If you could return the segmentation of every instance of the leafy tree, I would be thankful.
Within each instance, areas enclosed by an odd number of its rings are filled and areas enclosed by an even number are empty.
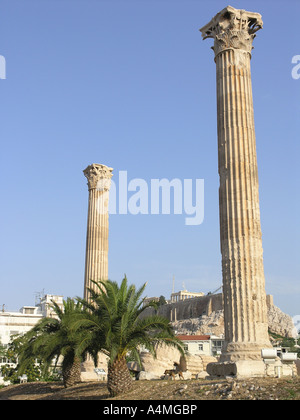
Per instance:
[[[7,348],[2,347],[1,353],[2,357],[5,357],[11,363],[1,366],[1,373],[3,376],[5,381],[9,381],[12,383],[19,383],[19,378],[18,367],[16,366],[18,359],[18,353],[25,341],[24,336],[20,335],[15,335]],[[27,377],[30,382],[36,381],[41,379],[41,368],[40,364],[37,364],[35,359],[32,357],[28,363],[24,373]],[[11,366],[11,364],[15,364],[15,366]]]
[[[109,356],[108,369],[108,380],[107,385],[111,396],[115,396],[130,390],[132,381],[126,362],[127,355],[141,363],[138,348],[142,346],[150,351],[155,358],[157,346],[164,344],[176,348],[184,355],[183,345],[175,336],[170,323],[166,318],[156,315],[143,318],[143,313],[152,303],[144,306],[141,297],[145,289],[146,284],[137,290],[134,285],[128,285],[126,275],[120,286],[114,281],[94,282],[97,291],[89,289],[91,300],[77,299],[87,309],[83,314],[79,314],[74,324],[74,328],[83,331],[82,340],[77,349],[78,354],[82,354],[89,348],[96,364],[99,351]]]
[[[20,374],[18,372],[18,368],[16,367],[12,367],[8,365],[3,365],[1,368],[1,372],[3,376],[5,381],[9,381],[14,384],[19,383],[19,378]],[[41,380],[41,371],[39,366],[33,363],[32,363],[24,370],[24,374],[27,376],[27,380],[30,382],[34,382],[40,380]]]
[[[296,339],[287,337],[284,337],[278,334],[269,331],[270,336],[275,340],[277,346],[282,347],[288,348],[288,352],[293,352],[298,354],[298,358],[300,358],[300,338]]]
[[[58,318],[42,318],[29,332],[24,335],[24,341],[18,352],[19,356],[19,364],[18,373],[23,374],[31,363],[33,358],[40,358],[44,363],[43,375],[49,368],[55,359],[57,363],[59,357],[62,356],[62,374],[65,387],[69,387],[80,381],[80,366],[83,354],[76,354],[76,349],[80,336],[80,331],[75,332],[70,327],[72,318],[82,312],[83,309],[81,303],[76,302],[69,297],[63,304],[63,310],[53,301],[53,308]]]
[[[5,348],[1,343],[0,341],[0,357],[5,357],[6,349]]]
[[[159,299],[158,306],[162,306],[166,304],[167,304],[167,302],[164,296],[160,296]]]

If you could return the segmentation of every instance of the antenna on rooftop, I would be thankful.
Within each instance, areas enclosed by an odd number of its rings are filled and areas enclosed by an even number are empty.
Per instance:
[[[39,292],[35,292],[35,306],[39,304],[42,298],[45,294],[45,289],[41,289],[43,290]]]

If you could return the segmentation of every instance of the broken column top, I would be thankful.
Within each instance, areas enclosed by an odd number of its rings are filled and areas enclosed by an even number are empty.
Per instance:
[[[257,31],[263,28],[262,16],[258,13],[250,12],[240,9],[236,9],[230,6],[228,6],[214,16],[210,22],[200,29],[203,39],[212,38],[216,41],[213,48],[216,56],[226,49],[238,49],[243,50],[251,54],[253,48],[252,43]]]

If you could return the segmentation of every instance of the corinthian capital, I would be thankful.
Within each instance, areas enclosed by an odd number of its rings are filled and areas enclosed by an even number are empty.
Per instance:
[[[102,191],[109,191],[111,182],[112,173],[113,169],[101,164],[90,164],[83,172],[88,181],[88,186],[89,190],[94,189],[96,189]]]
[[[257,31],[263,27],[262,16],[258,13],[254,13],[243,10],[236,9],[230,6],[228,6],[220,12],[206,25],[200,29],[203,39],[212,38],[214,39],[214,47],[212,47],[216,56],[224,50],[233,49],[238,49],[249,53],[250,55],[253,48],[252,43]]]

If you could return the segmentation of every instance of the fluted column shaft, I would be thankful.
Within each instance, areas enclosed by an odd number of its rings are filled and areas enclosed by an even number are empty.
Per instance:
[[[252,46],[255,32],[263,26],[259,15],[228,7],[221,12],[205,27],[201,29],[204,39],[211,36],[215,41],[214,47],[217,77],[218,160],[220,181],[219,195],[220,217],[220,235],[222,263],[225,333],[226,348],[221,359],[225,361],[261,359],[261,348],[269,346],[266,298],[259,202],[259,191],[253,106],[250,63]]]
[[[220,233],[222,260],[224,304],[226,328],[226,343],[260,343],[266,345],[268,340],[266,299],[259,203],[259,190],[257,164],[250,63],[250,57],[249,53],[243,53],[243,65],[237,64],[234,49],[221,52],[216,58],[217,76],[218,142],[220,186],[219,193],[220,217]],[[228,345],[228,349],[234,349],[233,345]]]

